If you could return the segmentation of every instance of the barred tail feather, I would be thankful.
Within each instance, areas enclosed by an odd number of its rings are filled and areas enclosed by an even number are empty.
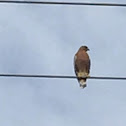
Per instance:
[[[79,79],[80,86],[81,88],[85,88],[86,86],[86,80],[85,79],[81,79],[80,81]]]

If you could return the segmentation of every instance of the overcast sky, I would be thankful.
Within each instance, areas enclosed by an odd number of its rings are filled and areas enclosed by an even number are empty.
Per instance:
[[[73,62],[74,55],[80,46],[87,45],[90,50],[89,54],[91,59],[91,76],[126,76],[126,20],[126,8],[114,7],[78,6],[64,6],[42,5],[34,5],[0,4],[0,73],[34,74],[66,75],[74,75]],[[4,78],[0,77],[0,126],[85,126],[126,126],[126,81],[94,80],[88,80],[86,89],[80,89],[79,85],[76,79],[51,79],[17,78]],[[94,2],[106,2],[106,1],[96,0]],[[116,0],[107,1],[109,2],[119,2]],[[125,0],[120,0],[120,3],[125,3]],[[86,1],[87,2],[91,2],[95,0]]]

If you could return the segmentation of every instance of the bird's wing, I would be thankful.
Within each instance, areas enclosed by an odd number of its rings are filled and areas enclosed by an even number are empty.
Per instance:
[[[75,55],[74,58],[74,68],[76,76],[79,71],[79,69],[77,63],[77,55]]]

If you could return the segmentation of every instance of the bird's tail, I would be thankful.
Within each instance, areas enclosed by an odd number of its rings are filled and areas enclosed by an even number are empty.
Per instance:
[[[86,86],[86,79],[81,79],[79,80],[80,86],[81,88],[85,88]]]

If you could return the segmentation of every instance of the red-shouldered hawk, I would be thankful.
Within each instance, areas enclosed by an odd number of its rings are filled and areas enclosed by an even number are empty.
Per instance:
[[[86,78],[84,79],[79,77],[89,77],[90,69],[90,59],[87,53],[88,49],[89,50],[87,46],[81,46],[76,54],[75,53],[74,60],[74,67],[76,75],[78,78],[78,82],[80,83],[80,87],[82,88],[86,87]]]

